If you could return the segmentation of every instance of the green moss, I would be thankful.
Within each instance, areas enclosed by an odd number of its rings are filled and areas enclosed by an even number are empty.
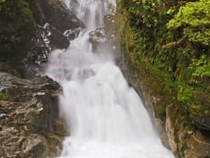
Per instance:
[[[182,82],[178,82],[178,89],[177,98],[179,101],[190,102],[192,100],[193,96],[193,94],[194,92],[192,87],[187,85]]]
[[[210,86],[208,84],[207,88],[207,92],[210,93]]]
[[[24,56],[29,49],[32,43],[32,39],[35,34],[35,26],[33,16],[28,4],[25,0],[7,0],[5,3],[1,4],[0,16],[1,18],[0,40],[1,41],[0,46],[0,55],[1,59],[11,60],[13,61]]]
[[[166,110],[167,105],[169,105],[173,102],[177,102],[175,97],[174,97],[176,93],[176,83],[172,81],[169,75],[163,71],[161,71],[158,67],[151,64],[150,63],[149,61],[145,62],[142,62],[142,63],[139,68],[140,69],[147,69],[146,73],[149,75],[144,79],[145,84],[147,82],[148,82],[147,86],[151,89],[151,95],[156,97],[159,99],[155,102],[154,107],[155,113],[161,118],[164,120],[165,120],[165,116]]]
[[[8,95],[7,93],[0,92],[0,100],[7,100],[9,96]]]
[[[203,117],[201,116],[205,117],[208,116],[209,118],[210,114],[210,94],[207,89],[201,88],[197,88],[195,92],[193,102],[188,104],[188,108],[190,112],[190,114],[194,117]]]

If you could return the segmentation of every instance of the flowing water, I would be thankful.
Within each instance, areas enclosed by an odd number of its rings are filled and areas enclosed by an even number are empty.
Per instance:
[[[65,139],[62,153],[60,157],[67,158],[173,158],[172,153],[163,147],[160,140],[153,127],[149,116],[146,111],[140,98],[133,88],[129,87],[119,68],[115,65],[114,58],[111,52],[97,52],[93,53],[92,49],[92,45],[89,41],[89,33],[97,27],[103,24],[103,16],[109,13],[110,3],[113,7],[116,3],[111,0],[63,0],[68,7],[73,9],[76,15],[86,24],[87,28],[80,33],[79,37],[72,41],[71,44],[67,50],[56,50],[52,52],[49,58],[49,63],[47,69],[47,74],[60,83],[63,88],[63,93],[60,97],[60,108],[62,116],[65,118],[70,131],[70,136]]]

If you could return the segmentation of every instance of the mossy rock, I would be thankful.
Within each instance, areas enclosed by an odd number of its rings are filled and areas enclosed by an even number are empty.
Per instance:
[[[188,109],[189,113],[190,116],[192,121],[199,129],[210,130],[210,93],[206,90],[205,92],[205,89],[199,89],[195,94],[194,99],[192,103],[188,105]]]
[[[32,37],[34,36],[35,32],[35,26],[31,10],[30,10],[27,2],[23,0],[7,0],[5,3],[1,4],[0,17],[1,17],[0,26],[0,56],[1,56],[0,60],[8,60],[13,61],[18,59],[25,55],[28,50],[29,50],[30,46],[32,43]]]

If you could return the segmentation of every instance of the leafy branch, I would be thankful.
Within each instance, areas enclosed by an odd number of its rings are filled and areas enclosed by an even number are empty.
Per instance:
[[[177,41],[174,41],[166,44],[161,47],[163,49],[167,49],[178,45],[182,43],[187,37],[185,34],[182,38]]]
[[[178,12],[174,17],[174,18],[169,21],[166,26],[167,26],[168,29],[175,30],[179,28],[182,28],[183,32],[184,35],[188,37],[189,41],[196,42],[200,43],[204,45],[210,45],[210,1],[208,0],[201,0],[199,1],[186,3],[186,5],[181,7],[180,8]]]

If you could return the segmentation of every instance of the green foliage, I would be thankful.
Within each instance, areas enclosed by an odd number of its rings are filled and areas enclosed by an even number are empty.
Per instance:
[[[210,63],[206,55],[201,55],[199,59],[193,59],[191,65],[189,67],[189,71],[193,71],[192,72],[191,78],[192,76],[192,81],[196,82],[194,83],[199,83],[199,80],[201,83],[202,79],[210,77]]]
[[[6,2],[1,4],[0,15],[1,19],[0,40],[1,41],[0,48],[0,55],[2,59],[11,61],[21,57],[25,55],[25,53],[29,50],[30,46],[32,43],[32,38],[34,37],[35,33],[35,26],[33,17],[27,1],[25,0],[6,0]]]
[[[195,70],[192,75],[194,77],[202,77],[200,78],[206,77],[210,77],[210,64],[207,59],[206,55],[203,55],[199,58],[201,59],[195,60],[193,60],[192,64],[192,68],[194,65],[195,69]]]
[[[119,24],[122,35],[122,41],[126,49],[126,60],[128,60],[132,67],[132,72],[135,71],[138,78],[138,84],[142,86],[145,93],[159,99],[154,101],[153,107],[156,115],[164,121],[166,110],[167,109],[169,113],[176,132],[181,129],[183,132],[183,129],[191,130],[195,127],[191,119],[200,116],[210,116],[210,85],[210,36],[209,32],[210,28],[210,0],[199,0],[170,1],[138,0],[118,0],[124,5],[120,5],[121,16],[125,17],[126,20]],[[163,46],[169,44],[173,47],[164,48]]]
[[[166,14],[171,15],[175,12],[175,9],[174,8],[170,8],[166,13]]]
[[[187,85],[182,82],[178,82],[178,88],[177,99],[180,101],[190,101],[193,97],[193,92],[194,94],[193,89],[193,88]]]
[[[209,46],[206,46],[210,39],[208,36],[204,36],[210,27],[210,16],[209,3],[210,1],[204,0],[193,2],[189,2],[184,6],[176,5],[173,1],[168,2],[160,0],[159,1],[151,0],[131,0],[133,1],[119,0],[124,3],[123,14],[126,18],[126,27],[120,32],[123,32],[123,39],[125,43],[127,52],[131,62],[136,69],[140,69],[142,59],[143,60],[147,60],[156,70],[158,72],[164,73],[175,86],[173,88],[175,92],[174,96],[178,101],[182,101],[187,104],[195,101],[195,90],[199,87],[197,83],[201,83],[203,79],[210,76],[210,67],[208,54],[209,50]],[[169,43],[180,43],[166,49],[163,49],[163,45]],[[167,93],[172,90],[168,89],[163,86],[159,92],[163,91]],[[200,54],[206,54],[205,57]],[[181,42],[176,42],[183,39]],[[172,15],[178,13],[173,17]],[[207,80],[205,80],[206,84]]]
[[[131,2],[131,6],[127,8],[128,16],[128,17],[130,21],[133,26],[138,28],[143,26],[148,28],[152,28],[157,25],[157,16],[158,9],[157,9],[161,3],[161,1],[159,0],[134,0]]]
[[[182,28],[183,30],[183,34],[187,36],[190,41],[196,42],[200,43],[204,45],[209,45],[210,43],[210,1],[208,0],[202,0],[194,2],[189,2],[184,6],[180,7],[179,11],[178,12],[174,17],[174,18],[170,20],[167,24],[167,28],[169,29],[173,29]]]
[[[0,0],[0,4],[5,2],[7,0]]]

